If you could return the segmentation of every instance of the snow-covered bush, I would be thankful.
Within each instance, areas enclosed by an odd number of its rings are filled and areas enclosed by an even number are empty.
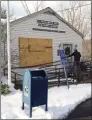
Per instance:
[[[4,75],[1,79],[1,86],[0,87],[1,95],[6,95],[10,93],[11,91],[10,92],[9,87],[7,83],[8,83],[8,81],[6,77]]]
[[[1,95],[6,95],[10,93],[12,91],[9,90],[9,86],[6,84],[2,84],[1,82],[0,92],[1,90]]]

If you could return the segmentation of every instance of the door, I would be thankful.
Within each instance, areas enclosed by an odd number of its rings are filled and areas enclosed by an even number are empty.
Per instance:
[[[63,49],[65,50],[65,54],[68,55],[70,55],[72,52],[72,44],[63,44]],[[72,61],[72,58],[68,58],[69,61]]]
[[[72,44],[63,44],[63,48],[65,51],[66,56],[70,55],[72,52]],[[72,62],[71,64],[73,58],[72,57],[68,57],[70,58],[67,58],[67,62],[66,67],[71,66],[72,66]],[[69,72],[69,69],[67,69],[67,72]]]

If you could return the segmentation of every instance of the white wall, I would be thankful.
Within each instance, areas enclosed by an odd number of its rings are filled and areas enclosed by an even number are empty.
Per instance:
[[[82,39],[80,35],[79,35],[72,29],[67,25],[57,18],[56,16],[48,14],[42,14],[40,15],[33,17],[35,18],[28,19],[24,21],[18,23],[12,26],[11,27],[11,39],[14,39],[11,44],[11,48],[16,51],[15,53],[14,51],[15,55],[17,51],[18,54],[19,49],[18,40],[19,37],[36,38],[45,38],[52,39],[53,41],[53,61],[60,60],[60,57],[58,56],[57,55],[58,44],[63,43],[72,43],[73,45],[77,44],[78,45],[77,49],[78,47],[78,52],[79,50],[82,54]],[[55,22],[58,22],[59,24],[58,30],[62,31],[67,31],[64,33],[48,32],[42,31],[38,31],[32,30],[32,28],[36,28],[49,29],[57,30],[58,29],[53,28],[49,28],[45,27],[47,28],[39,27],[37,24],[37,20],[43,20]]]

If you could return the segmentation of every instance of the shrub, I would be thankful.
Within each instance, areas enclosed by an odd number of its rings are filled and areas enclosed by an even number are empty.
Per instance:
[[[10,93],[12,91],[9,90],[9,86],[6,84],[1,84],[0,91],[1,91],[1,95],[6,95]]]

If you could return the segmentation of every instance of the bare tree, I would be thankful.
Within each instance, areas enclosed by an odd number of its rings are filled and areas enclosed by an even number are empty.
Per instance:
[[[27,14],[32,14],[30,13],[36,12],[40,10],[45,8],[45,1],[30,1],[30,2],[32,5],[33,11],[32,11],[28,8],[30,8],[29,5],[30,7],[29,1],[21,1],[22,5],[24,9]]]
[[[84,38],[89,35],[90,38],[89,32],[90,34],[91,28],[91,6],[90,2],[89,4],[84,1],[76,1],[78,2],[74,1],[69,1],[69,3],[67,7],[61,4],[60,3],[60,7],[59,11],[61,16],[72,25],[81,32],[84,36]]]
[[[6,10],[5,10],[1,8],[1,50],[2,64],[2,68],[4,68],[7,64],[7,48],[6,50],[7,46],[6,44],[7,44],[6,40],[7,42],[7,25],[6,18],[7,18],[6,14]],[[11,60],[12,62],[16,60],[17,58],[18,60],[18,57],[17,52],[15,56],[14,54],[16,50],[12,50],[11,48]],[[10,16],[10,19],[15,19],[13,16],[13,12]],[[11,42],[16,38],[14,38],[10,40]]]
[[[5,10],[1,8],[1,46],[4,46],[4,48],[1,48],[1,55],[4,59],[5,61],[5,46],[6,40],[7,36],[6,38],[5,28],[5,24],[6,14],[6,10]]]
[[[36,12],[40,10],[45,8],[45,3],[44,5],[45,1],[36,1],[34,8],[34,12]]]

